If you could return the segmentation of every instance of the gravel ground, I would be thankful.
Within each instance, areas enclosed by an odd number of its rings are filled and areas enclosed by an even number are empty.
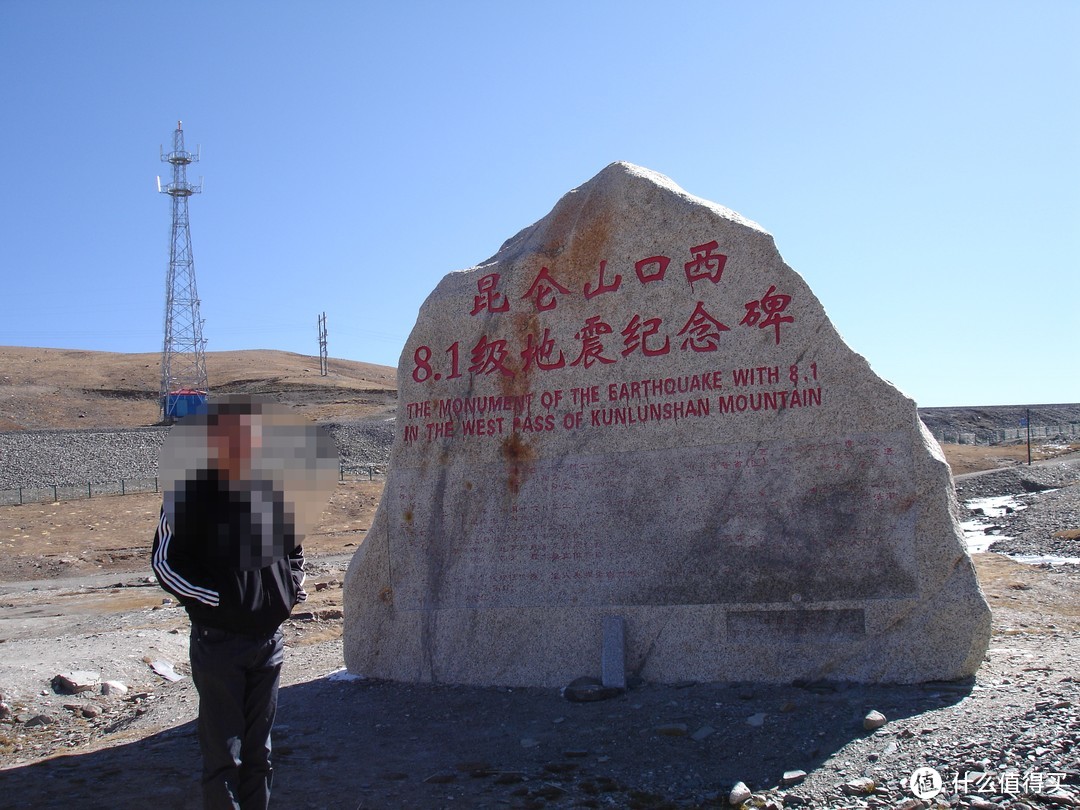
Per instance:
[[[753,792],[741,808],[792,808],[1032,810],[1080,806],[1080,629],[1079,565],[1020,565],[997,554],[979,554],[975,564],[995,616],[992,643],[975,678],[962,682],[896,686],[818,682],[776,686],[747,683],[638,684],[613,700],[573,704],[555,690],[460,687],[327,678],[340,665],[340,587],[347,559],[312,560],[313,605],[286,625],[290,646],[275,745],[275,807],[399,810],[403,808],[728,808],[731,791],[741,781]],[[165,656],[184,670],[186,621],[176,605],[161,605],[161,593],[137,576],[124,587],[106,587],[111,575],[93,587],[57,582],[57,596],[49,598],[42,583],[9,583],[0,608],[17,613],[0,648],[0,690],[11,714],[0,720],[0,805],[15,807],[119,807],[198,808],[198,754],[194,733],[195,700],[189,679],[170,684],[153,675],[145,660]],[[1032,553],[1079,523],[1080,489],[1075,462],[974,475],[959,482],[960,499],[1014,494],[1028,506],[999,520],[1003,531],[1016,532],[1024,553]],[[58,695],[49,686],[52,674],[84,668],[126,680],[131,689],[122,697]],[[65,632],[54,628],[56,611],[45,603],[91,598],[132,601],[126,614],[68,605]],[[912,794],[911,774],[932,767],[943,781],[941,793],[923,801]],[[885,716],[881,728],[867,729],[863,721],[872,710]]]
[[[957,496],[962,502],[972,498],[1012,494],[1034,493],[1065,486],[1080,481],[1080,459],[1063,458],[1030,466],[1021,465],[980,473],[975,473],[959,476],[956,482]]]
[[[156,477],[158,452],[168,430],[164,428],[107,431],[25,431],[0,433],[0,489],[30,488],[89,482],[109,482],[123,479],[152,478]]]
[[[388,462],[394,435],[394,419],[381,419],[358,422],[326,424],[326,428],[337,444],[342,464],[346,469],[363,465],[384,465]]]
[[[976,678],[964,682],[895,686],[817,682],[782,686],[747,683],[637,684],[613,700],[571,703],[554,690],[464,687],[325,677],[341,664],[341,642],[305,643],[329,631],[333,622],[299,615],[288,623],[285,683],[275,735],[274,807],[349,810],[425,810],[439,808],[607,808],[618,809],[730,808],[729,796],[739,782],[753,792],[741,809],[906,810],[933,807],[1024,810],[1080,806],[1080,685],[1075,663],[1080,637],[1076,624],[1029,625],[1030,605],[996,604],[994,639]],[[196,701],[189,678],[171,684],[155,677],[143,661],[167,656],[185,674],[186,619],[176,606],[137,610],[124,620],[83,618],[76,633],[37,639],[30,633],[5,643],[0,678],[6,692],[20,682],[19,669],[31,668],[29,682],[7,696],[13,715],[0,724],[0,780],[10,807],[152,807],[196,810],[199,761],[194,729]],[[48,685],[52,673],[91,667],[132,687],[123,697],[55,695]],[[1046,583],[1075,590],[1079,577],[1063,567],[1046,572],[986,553],[1004,567],[1014,585],[1033,583],[1018,598],[1028,600]],[[942,792],[926,802],[913,797],[910,775],[918,768],[934,768],[944,783]],[[343,566],[327,566],[317,578],[340,585]],[[882,715],[880,729],[867,729],[864,720],[874,710]]]
[[[153,479],[157,474],[158,454],[169,428],[143,428],[111,431],[34,431],[0,432],[0,490],[45,487],[64,484],[107,483],[132,479]],[[393,436],[393,422],[385,420],[324,424],[337,443],[342,465],[346,469],[367,465],[386,465]]]

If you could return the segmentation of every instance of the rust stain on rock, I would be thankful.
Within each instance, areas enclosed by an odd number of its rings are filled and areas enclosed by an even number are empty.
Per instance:
[[[566,248],[569,236],[576,226],[587,199],[573,200],[563,200],[564,204],[558,205],[554,211],[552,220],[547,225],[543,243],[539,249],[540,255],[553,259],[559,257]]]
[[[511,493],[516,494],[528,471],[522,464],[535,458],[535,451],[518,432],[512,432],[500,441],[500,452],[507,465],[508,487]],[[536,313],[515,313],[510,319],[511,344],[523,347],[528,345],[531,336],[534,343],[540,339],[542,331]],[[513,376],[501,375],[499,379],[500,393],[505,397],[524,397],[532,391],[534,365],[526,369],[523,359],[520,367],[515,367]],[[514,416],[520,415],[515,411]]]
[[[528,474],[531,461],[535,460],[536,456],[533,446],[524,441],[519,433],[513,433],[501,441],[500,446],[501,453],[507,465],[507,482],[508,488],[512,494],[517,494],[521,486]]]
[[[514,463],[519,463],[536,459],[533,447],[524,441],[519,433],[513,433],[501,441],[501,451],[504,458],[507,462]]]
[[[573,295],[581,295],[585,284],[596,281],[600,261],[607,258],[603,252],[611,237],[614,214],[610,201],[585,191],[582,197],[561,200],[546,228],[543,242],[539,248],[537,259],[548,265],[555,279],[572,290]],[[539,272],[539,264],[532,272]]]
[[[537,313],[522,312],[511,314],[509,328],[508,345],[524,348],[528,345],[530,335],[535,343],[542,334]],[[500,392],[504,397],[517,396],[522,396],[530,392],[531,386],[531,374],[535,369],[535,365],[526,369],[524,360],[519,357],[520,363],[512,366],[513,376],[499,375],[499,384]]]
[[[566,252],[564,261],[560,263],[562,272],[558,278],[565,279],[575,295],[581,295],[586,284],[596,285],[599,273],[600,261],[612,258],[605,255],[605,249],[611,238],[613,211],[605,205],[597,210],[585,212],[591,207],[587,203],[581,217],[580,227],[575,232]],[[613,273],[614,268],[608,272]]]

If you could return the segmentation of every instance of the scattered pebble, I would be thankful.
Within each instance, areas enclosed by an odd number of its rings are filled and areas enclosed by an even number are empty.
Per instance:
[[[729,805],[738,806],[752,797],[752,792],[745,783],[740,781],[735,784],[731,790],[728,797]]]
[[[880,728],[886,724],[887,718],[880,712],[876,710],[872,710],[863,718],[863,727],[867,730],[875,730]]]
[[[788,787],[797,784],[802,781],[807,777],[807,772],[800,770],[790,770],[784,772],[780,782],[781,787]]]

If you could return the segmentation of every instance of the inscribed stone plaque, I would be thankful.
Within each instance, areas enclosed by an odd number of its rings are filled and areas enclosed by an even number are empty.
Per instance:
[[[351,564],[346,583],[346,662],[352,671],[394,679],[555,686],[599,671],[603,619],[614,614],[625,618],[627,670],[657,680],[841,678],[906,681],[961,677],[975,670],[988,641],[989,614],[960,539],[948,466],[908,400],[843,343],[803,279],[783,263],[769,235],[736,213],[686,194],[665,177],[619,162],[564,197],[547,217],[510,239],[495,257],[472,269],[447,275],[424,304],[399,363],[399,407],[389,475],[373,528]]]

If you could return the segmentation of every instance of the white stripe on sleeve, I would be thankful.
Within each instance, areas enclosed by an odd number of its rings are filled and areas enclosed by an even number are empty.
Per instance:
[[[152,567],[159,579],[178,595],[196,600],[211,607],[217,607],[219,603],[219,594],[214,590],[194,585],[184,578],[168,564],[168,553],[169,545],[174,536],[171,531],[163,509],[158,527],[159,543],[152,559]]]

